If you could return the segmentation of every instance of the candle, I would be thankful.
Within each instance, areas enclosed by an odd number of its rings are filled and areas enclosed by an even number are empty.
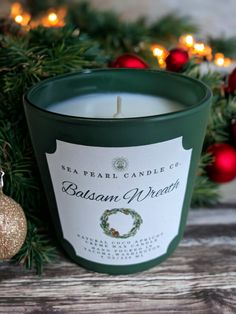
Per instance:
[[[42,82],[33,87],[24,98],[26,116],[39,168],[57,235],[68,254],[79,264],[92,270],[114,274],[125,274],[143,270],[162,262],[174,251],[183,235],[196,172],[209,112],[211,93],[204,84],[189,77],[167,72],[160,71],[121,69],[87,71],[56,77]]]
[[[112,118],[117,110],[117,93],[111,93],[107,94],[91,94],[69,99],[65,101],[51,105],[47,110],[65,115],[66,115],[90,118]],[[122,118],[132,118],[137,117],[159,115],[180,110],[184,107],[180,103],[164,98],[155,96],[127,93],[119,93],[118,99],[122,102],[121,111],[121,115],[115,117]]]

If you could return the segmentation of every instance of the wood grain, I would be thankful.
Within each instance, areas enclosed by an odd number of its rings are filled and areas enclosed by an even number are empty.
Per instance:
[[[201,314],[214,313],[236,314],[236,206],[227,209],[221,208],[204,210],[191,211],[184,238],[176,252],[164,263],[145,272],[129,275],[112,276],[88,271],[71,262],[62,255],[56,263],[48,265],[42,277],[38,277],[32,272],[26,271],[19,267],[5,263],[0,265],[0,314],[13,313],[102,313],[197,313]]]

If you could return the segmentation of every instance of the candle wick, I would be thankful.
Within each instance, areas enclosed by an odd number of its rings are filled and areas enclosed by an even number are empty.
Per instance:
[[[122,100],[121,96],[117,96],[117,113],[121,113],[122,104]]]
[[[122,100],[121,96],[117,96],[117,101],[116,112],[113,116],[113,118],[122,118],[124,117],[122,113]]]
[[[2,189],[4,185],[3,178],[4,174],[5,174],[1,168],[0,169],[0,189]]]

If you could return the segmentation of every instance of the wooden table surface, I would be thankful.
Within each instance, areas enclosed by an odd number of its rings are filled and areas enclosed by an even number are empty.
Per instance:
[[[130,275],[114,276],[87,271],[73,263],[66,257],[62,257],[56,262],[46,267],[42,277],[38,277],[33,272],[27,271],[18,266],[14,266],[7,263],[0,264],[0,314],[13,313],[44,313],[139,313],[199,313],[203,314],[212,313],[236,313],[236,184],[225,185],[223,192],[224,196],[223,203],[213,209],[203,209],[191,210],[188,219],[188,223],[184,238],[175,253],[166,261],[160,265],[144,272]]]

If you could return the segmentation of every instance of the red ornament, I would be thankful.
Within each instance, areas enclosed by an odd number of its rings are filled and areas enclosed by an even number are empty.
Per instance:
[[[228,182],[232,180],[236,177],[236,149],[231,146],[231,145],[223,143],[218,143],[211,145],[207,150],[207,152],[212,154],[213,158],[213,163],[206,168],[208,174],[211,180],[215,182],[220,183]]]
[[[234,144],[236,145],[236,119],[233,119],[231,123],[230,131],[231,133],[231,137]]]
[[[236,90],[236,67],[229,76],[228,79],[228,85],[226,87],[228,92],[231,93],[235,92]]]
[[[166,64],[166,70],[176,72],[178,72],[183,69],[184,65],[189,61],[189,57],[188,52],[180,48],[177,48],[170,50],[169,54],[165,60]]]
[[[148,64],[146,62],[136,55],[127,53],[117,57],[110,65],[111,68],[137,68],[142,69],[149,68]]]

